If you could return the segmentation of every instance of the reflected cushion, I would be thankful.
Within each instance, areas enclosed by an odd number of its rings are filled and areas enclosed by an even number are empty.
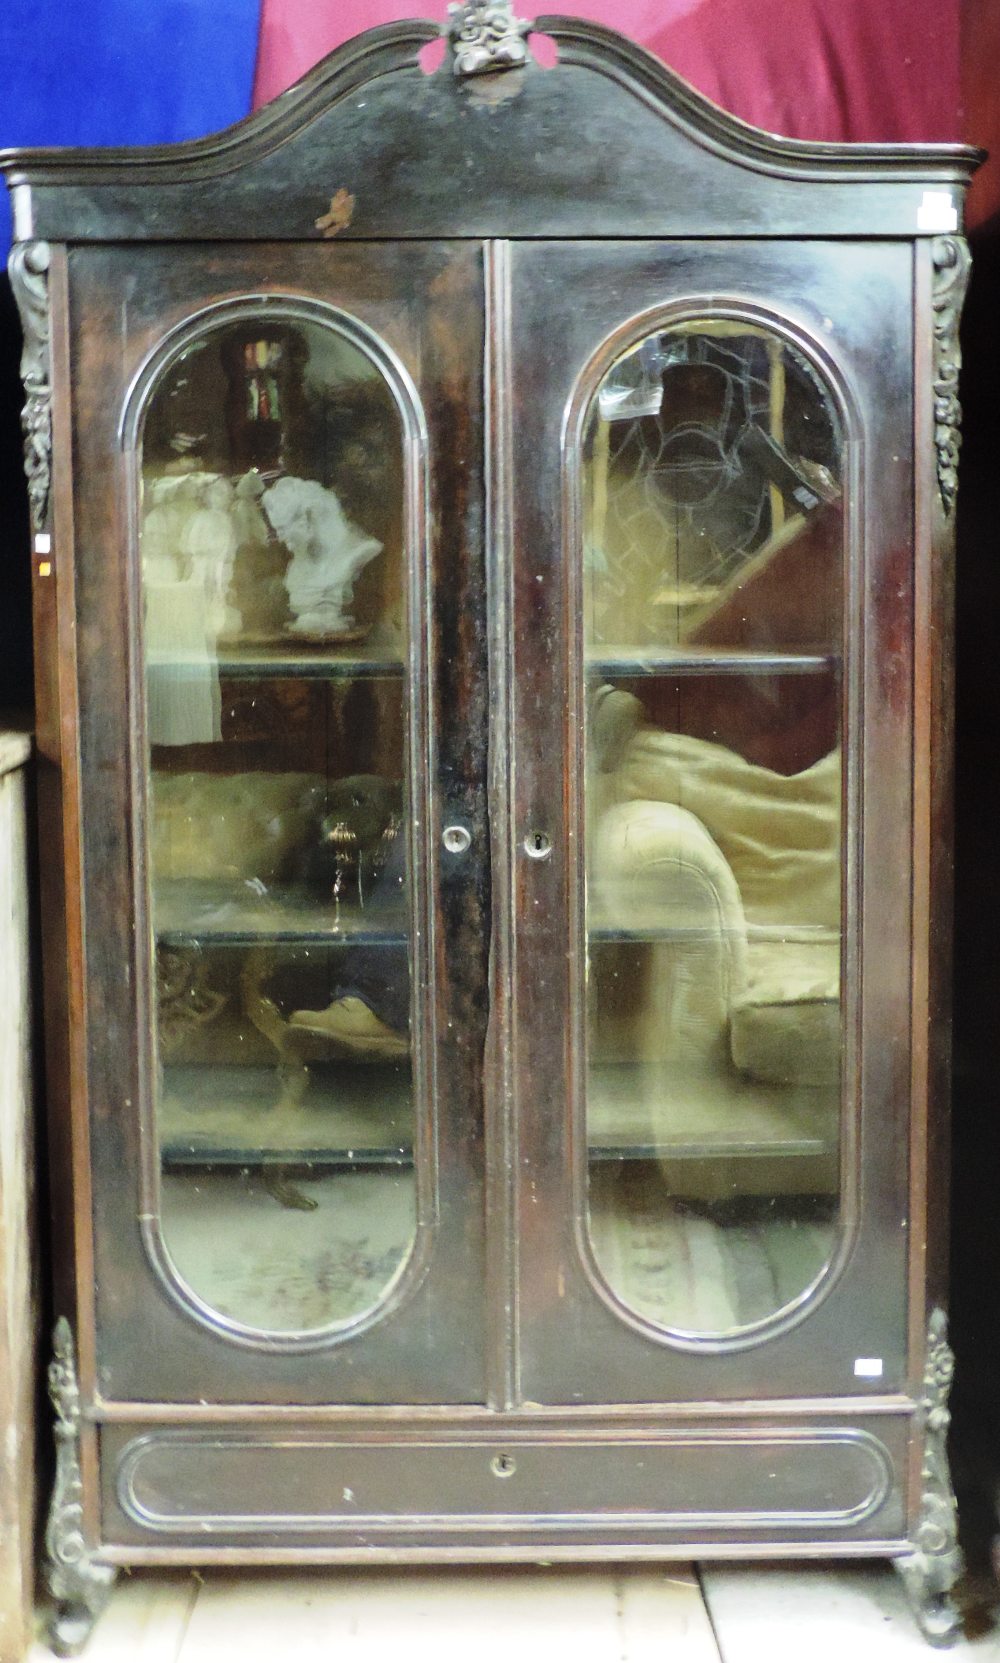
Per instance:
[[[839,943],[834,933],[814,939],[752,939],[748,948],[748,975],[746,987],[733,999],[730,1025],[732,1056],[735,1066],[752,1078],[777,1084],[835,1085],[839,1079],[841,1026],[839,988]]]
[[[644,725],[627,747],[616,781],[621,799],[658,799],[682,805],[701,821],[731,866],[750,924],[839,926],[841,755],[837,749],[798,774],[784,775],[748,761],[724,746]]]

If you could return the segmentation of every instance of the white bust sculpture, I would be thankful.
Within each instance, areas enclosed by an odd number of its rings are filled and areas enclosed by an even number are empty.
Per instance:
[[[348,610],[356,574],[382,549],[382,544],[353,525],[347,518],[335,493],[315,481],[285,476],[264,490],[260,505],[276,536],[285,544],[292,556],[284,579],[293,619],[289,632],[312,637],[335,636],[349,631],[353,622]]]

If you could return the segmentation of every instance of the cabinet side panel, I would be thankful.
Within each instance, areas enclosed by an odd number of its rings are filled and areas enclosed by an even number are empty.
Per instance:
[[[71,375],[66,249],[52,248],[49,267],[52,481],[45,524],[33,527],[37,540],[32,559],[35,653],[37,807],[43,979],[42,1020],[45,1042],[45,1084],[49,1129],[49,1187],[56,1250],[53,1268],[55,1308],[75,1318],[82,1368],[89,1379],[93,1370],[92,1267],[89,1194],[82,874],[80,822],[79,719],[76,665],[76,601],[72,454]]]
[[[916,245],[914,274],[915,484],[914,557],[914,647],[912,1061],[911,1218],[909,1370],[915,1395],[923,1392],[925,1427],[911,1442],[908,1495],[911,1536],[919,1543],[927,1516],[946,1527],[938,1552],[952,1576],[957,1523],[944,1446],[952,1362],[945,1335],[948,1282],[951,1139],[951,993],[954,885],[954,722],[955,507],[960,416],[957,392],[960,357],[958,329],[968,276],[969,253],[962,237],[942,236]]]
[[[915,273],[915,580],[914,895],[914,1145],[913,1357],[914,1379],[919,1378],[928,1309],[947,1303],[950,1104],[954,793],[954,498],[941,445],[947,437],[936,411],[947,361],[958,366],[957,326],[964,286],[964,251],[955,294],[951,266],[938,264],[943,244],[961,249],[958,239],[942,238],[917,245]]]

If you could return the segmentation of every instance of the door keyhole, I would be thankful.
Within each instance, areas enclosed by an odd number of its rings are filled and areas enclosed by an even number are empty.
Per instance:
[[[550,838],[543,832],[535,830],[529,833],[524,842],[524,848],[527,855],[531,858],[537,860],[544,860],[550,855],[552,846]]]

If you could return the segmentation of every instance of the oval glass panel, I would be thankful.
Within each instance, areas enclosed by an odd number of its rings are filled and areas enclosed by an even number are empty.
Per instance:
[[[146,399],[141,438],[140,550],[147,722],[148,868],[152,918],[154,1086],[162,1237],[172,1266],[197,1303],[233,1326],[273,1334],[306,1333],[353,1322],[377,1304],[400,1273],[415,1236],[414,1095],[410,1063],[411,917],[407,821],[408,717],[403,415],[388,381],[358,332],[272,307],[207,325],[163,365]]]
[[[590,1239],[598,1266],[615,1299],[651,1324],[682,1336],[734,1336],[774,1317],[806,1295],[830,1260],[838,1227],[842,1056],[842,668],[844,603],[843,442],[836,401],[810,361],[788,341],[755,323],[704,317],[654,332],[613,363],[585,417],[583,595],[586,696],[586,1082]]]

